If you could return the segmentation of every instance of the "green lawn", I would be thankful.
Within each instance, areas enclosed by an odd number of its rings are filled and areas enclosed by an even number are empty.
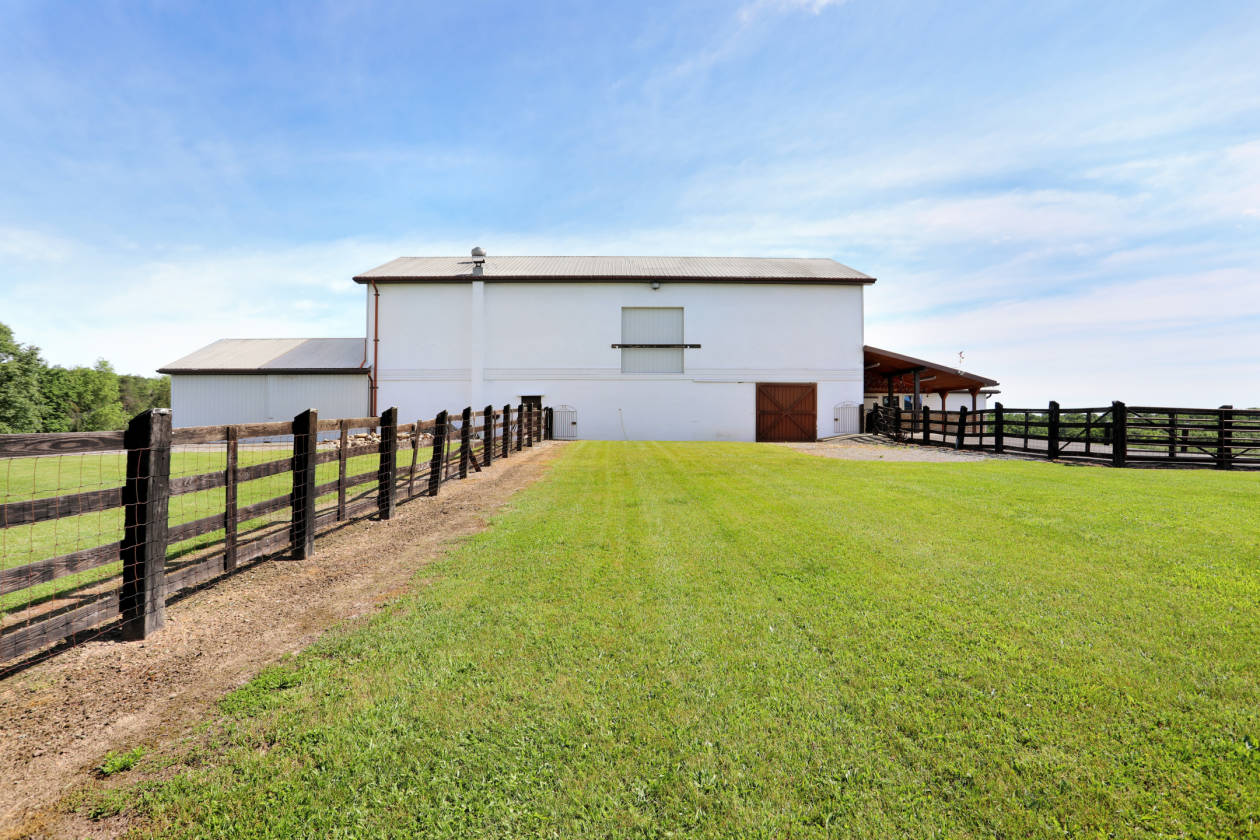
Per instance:
[[[546,479],[523,492],[490,527],[420,573],[431,581],[361,627],[339,631],[225,698],[210,737],[170,768],[148,753],[131,773],[163,777],[93,796],[82,807],[96,814],[127,809],[138,834],[183,837],[1246,837],[1260,830],[1260,475],[1116,470],[1009,461],[939,464],[841,462],[750,444],[589,443],[571,445]]]
[[[0,459],[0,501],[10,502],[112,488],[125,483],[126,455],[110,453],[32,458]],[[123,510],[119,508],[0,530],[0,570],[120,540],[123,528]],[[119,574],[120,563],[113,563],[0,597],[0,615]],[[168,520],[173,525],[210,516],[224,511],[226,490],[219,488],[171,497]],[[226,454],[222,446],[172,452],[171,476],[186,476],[225,470]],[[291,472],[241,483],[238,488],[238,506],[246,506],[288,493],[293,485]],[[266,448],[242,447],[237,458],[241,467],[291,457],[291,448],[282,446]],[[223,529],[170,545],[167,554],[173,561],[223,540]],[[347,474],[351,476],[376,470],[380,456],[368,453],[348,459]],[[288,509],[240,523],[241,533],[291,518]],[[337,479],[339,464],[332,462],[317,466],[316,483],[325,483]],[[400,470],[409,469],[413,452],[409,445],[400,447],[397,458]],[[336,504],[336,492],[318,498],[316,507],[323,508]],[[418,469],[426,467],[432,448],[422,447],[418,453]],[[375,488],[374,482],[350,488],[350,497]]]

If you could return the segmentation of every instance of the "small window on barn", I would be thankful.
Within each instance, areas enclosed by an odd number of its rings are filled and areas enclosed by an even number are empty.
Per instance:
[[[659,374],[682,373],[684,365],[683,358],[683,308],[623,307],[622,312],[622,335],[621,340],[622,372],[633,374]]]

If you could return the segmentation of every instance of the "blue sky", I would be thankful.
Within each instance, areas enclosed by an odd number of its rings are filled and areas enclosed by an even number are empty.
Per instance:
[[[465,253],[475,243],[495,253],[633,253],[829,256],[879,277],[867,300],[867,343],[964,366],[1001,380],[1007,405],[1073,402],[1260,405],[1260,3],[981,3],[767,0],[726,3],[278,3],[0,2],[0,320],[61,365],[109,358],[122,371],[145,373],[218,337],[362,335],[363,301],[350,276],[401,254]]]

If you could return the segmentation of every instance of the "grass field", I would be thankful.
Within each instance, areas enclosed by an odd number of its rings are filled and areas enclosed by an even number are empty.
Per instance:
[[[487,529],[421,573],[430,582],[359,628],[339,631],[226,697],[209,735],[175,761],[147,752],[131,775],[156,778],[90,795],[80,806],[95,815],[127,810],[143,836],[706,837],[1248,837],[1260,831],[1260,475],[1110,470],[1013,461],[943,464],[843,462],[758,445],[579,443]]]
[[[11,502],[118,487],[124,483],[126,463],[123,453],[0,459],[0,502]],[[123,511],[118,508],[0,530],[0,570],[120,540],[123,528]],[[0,615],[119,574],[120,563],[112,563],[0,597]],[[223,512],[226,490],[218,488],[171,497],[168,518],[172,525]],[[225,470],[226,454],[222,447],[201,447],[172,452],[171,476],[186,476]],[[238,505],[242,507],[289,493],[293,478],[289,472],[241,483],[238,487]],[[237,461],[242,467],[290,457],[292,448],[281,446],[241,448]],[[177,559],[222,540],[225,532],[219,530],[168,546],[168,558]],[[376,470],[380,456],[369,453],[348,459],[347,474],[351,476]],[[240,523],[241,533],[279,521],[288,521],[291,515],[285,510]],[[325,483],[337,479],[339,465],[334,462],[317,466],[316,483]],[[412,456],[411,446],[401,446],[397,455],[400,469],[409,468]],[[316,506],[323,508],[336,503],[336,493],[319,497]],[[419,466],[425,467],[432,449],[423,446],[418,452]],[[349,489],[351,497],[376,486],[372,483]]]

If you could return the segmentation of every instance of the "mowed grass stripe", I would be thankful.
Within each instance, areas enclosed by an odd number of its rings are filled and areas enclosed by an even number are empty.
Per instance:
[[[1257,476],[1086,469],[1036,463],[892,464],[827,461],[764,445],[589,443],[571,445],[546,480],[521,493],[492,526],[422,573],[431,582],[360,629],[338,632],[226,698],[215,742],[172,779],[98,797],[93,809],[133,808],[139,832],[179,836],[748,836],[1248,836],[1260,820],[1258,555]]]

